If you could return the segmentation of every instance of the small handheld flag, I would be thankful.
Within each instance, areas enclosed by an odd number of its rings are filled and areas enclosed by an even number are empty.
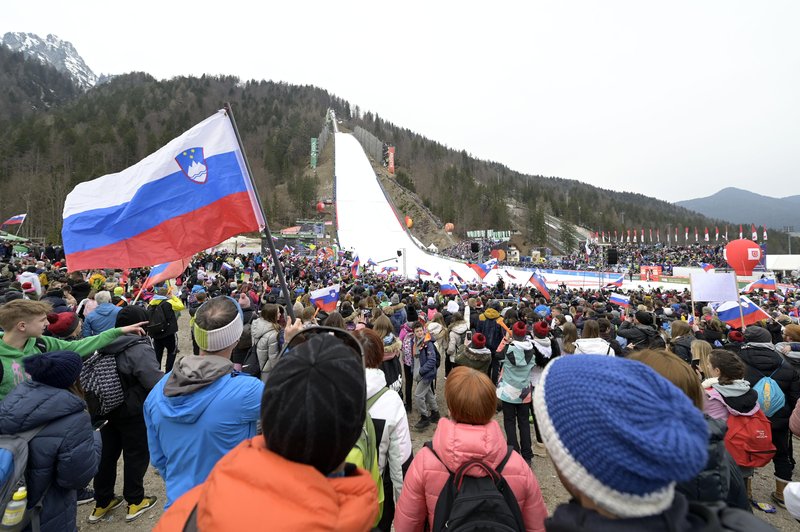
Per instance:
[[[425,276],[431,276],[430,272],[422,268],[417,267],[417,275],[418,277]]]
[[[173,262],[160,264],[153,267],[142,285],[142,290],[149,288],[170,279],[174,279],[182,274],[190,264],[190,259],[181,259]]]
[[[530,277],[529,281],[542,295],[546,300],[550,301],[551,297],[546,285],[545,280],[542,276],[534,272]]]
[[[360,261],[358,256],[357,255],[354,259],[353,263],[351,265],[351,274],[354,278],[358,276],[358,269],[360,265]]]
[[[463,283],[465,282],[463,278],[457,273],[453,270],[451,268],[451,278],[455,278],[456,279],[460,282]]]
[[[776,283],[775,279],[767,279],[765,278],[752,282],[747,285],[742,289],[742,293],[747,294],[759,289],[763,290],[772,291],[776,290]]]
[[[706,272],[712,271],[715,270],[715,267],[711,264],[703,262],[700,266]]]
[[[26,218],[27,214],[25,213],[26,214],[21,214],[13,216],[8,219],[0,224],[0,226],[5,225],[13,225],[22,224]]]
[[[623,308],[627,308],[630,307],[630,297],[617,293],[612,293],[609,300],[613,304],[615,304]]]
[[[768,319],[771,317],[767,313],[746,296],[740,296],[739,302],[733,301],[725,302],[717,305],[715,309],[720,320],[732,327],[738,327],[751,325],[763,319]]]
[[[447,283],[440,285],[440,293],[443,295],[458,295],[458,291],[454,285]]]
[[[339,284],[321,288],[310,292],[310,301],[316,308],[329,313],[335,311],[339,298],[340,286]]]

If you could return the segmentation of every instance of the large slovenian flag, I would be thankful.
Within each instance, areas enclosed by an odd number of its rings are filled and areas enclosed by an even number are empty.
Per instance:
[[[475,264],[471,263],[467,263],[467,266],[473,270],[480,278],[482,280],[486,277],[491,270],[497,267],[497,263],[496,259],[492,259],[486,263],[479,263]]]
[[[465,282],[463,278],[457,273],[456,274],[455,270],[451,269],[451,278],[455,278],[456,279],[460,282],[463,283]]]
[[[775,291],[777,286],[775,279],[768,279],[760,279],[750,283],[743,288],[742,293],[749,294],[756,290],[760,289],[770,291]]]
[[[360,265],[360,261],[358,256],[355,256],[350,268],[352,277],[356,278],[358,275],[358,270]]]
[[[174,279],[181,275],[190,264],[190,259],[187,258],[157,265],[152,268],[148,276],[145,280],[142,286],[142,290],[149,288],[170,279]]]
[[[549,301],[551,300],[551,296],[545,282],[545,280],[542,276],[535,272],[530,277],[529,281],[542,295],[545,299]]]
[[[13,216],[8,219],[0,224],[0,226],[9,225],[15,225],[22,224],[28,214],[24,213],[26,214],[21,214]]]
[[[746,296],[740,296],[739,302],[732,301],[721,303],[715,309],[720,320],[732,327],[742,327],[742,317],[744,320],[744,326],[751,325],[761,320],[770,318],[769,314],[762,309]]]
[[[116,174],[110,174],[80,184],[67,196],[64,207],[62,237],[70,271],[97,268],[125,268],[146,266],[178,260],[213,246],[232,236],[258,230],[265,225],[236,135],[225,111],[222,110],[192,128],[140,162]]]
[[[613,304],[615,304],[623,308],[627,308],[630,307],[630,298],[622,294],[616,293],[611,293],[609,301]]]
[[[340,285],[327,286],[310,292],[310,300],[313,305],[321,310],[329,313],[335,311],[338,303],[340,290]]]
[[[458,295],[459,293],[457,289],[454,285],[446,283],[440,285],[440,293],[443,295]]]

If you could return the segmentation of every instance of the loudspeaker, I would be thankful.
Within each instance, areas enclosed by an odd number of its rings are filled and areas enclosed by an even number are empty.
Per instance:
[[[397,252],[396,252],[398,257],[401,257],[403,253],[402,254],[402,250],[397,250]]]
[[[480,251],[480,247],[479,243],[475,242],[472,242],[471,245],[471,252],[476,253]]]
[[[615,248],[609,248],[607,251],[607,264],[610,265],[614,265],[618,263],[618,250]]]

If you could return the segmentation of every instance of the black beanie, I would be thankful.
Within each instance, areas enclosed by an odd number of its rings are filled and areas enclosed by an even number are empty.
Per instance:
[[[53,351],[27,357],[23,360],[25,370],[31,377],[33,381],[57,388],[66,389],[78,380],[82,367],[82,360],[77,353],[70,351]]]
[[[407,317],[407,321],[410,322],[415,322],[419,320],[418,314],[415,307],[414,306],[409,304],[406,309]]]
[[[648,312],[641,310],[635,312],[635,317],[638,322],[644,325],[653,325],[653,319],[652,315]]]
[[[262,397],[261,420],[267,448],[289,460],[313,466],[325,475],[336,469],[344,460],[359,438],[366,415],[366,387],[364,367],[357,352],[329,334],[317,334],[285,354],[271,371]]]
[[[142,307],[134,305],[129,305],[124,307],[118,312],[115,323],[115,327],[123,327],[136,324],[141,322],[148,321],[147,311]]]

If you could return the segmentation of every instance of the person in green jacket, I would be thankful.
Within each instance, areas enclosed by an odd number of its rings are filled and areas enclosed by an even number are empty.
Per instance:
[[[74,341],[69,341],[43,335],[48,323],[47,314],[52,311],[51,305],[45,302],[19,299],[0,306],[0,327],[3,331],[0,335],[0,401],[4,398],[15,386],[30,379],[24,370],[22,359],[28,356],[53,351],[64,350],[73,351],[85,358],[109,344],[121,335],[131,333],[144,336],[145,332],[142,327],[146,322],[108,330],[98,335]]]

